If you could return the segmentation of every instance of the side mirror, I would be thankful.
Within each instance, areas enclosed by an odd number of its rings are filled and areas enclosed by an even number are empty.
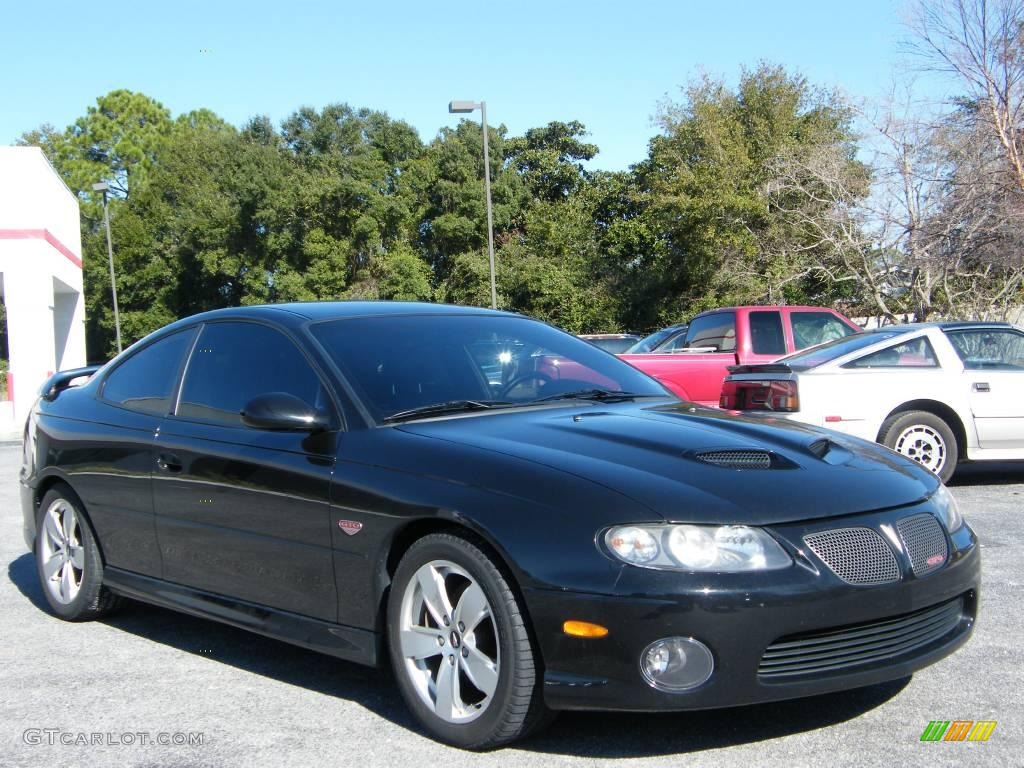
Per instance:
[[[327,430],[330,426],[330,418],[326,412],[311,405],[300,398],[285,392],[272,392],[257,396],[246,404],[240,414],[244,425],[262,429],[313,432]]]

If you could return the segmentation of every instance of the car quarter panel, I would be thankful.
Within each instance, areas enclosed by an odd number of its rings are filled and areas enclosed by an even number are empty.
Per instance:
[[[801,410],[791,415],[793,419],[841,431],[871,441],[878,439],[880,426],[890,414],[909,403],[925,400],[946,404],[960,416],[970,445],[975,445],[973,423],[964,389],[958,378],[939,368],[881,370],[863,369],[809,371],[798,375],[800,403]]]
[[[37,415],[36,439],[39,473],[32,481],[34,489],[56,477],[66,482],[79,497],[101,544],[104,560],[109,565],[142,574],[159,577],[162,571],[152,506],[151,477],[154,438],[160,419],[156,416],[135,412],[95,400],[95,384],[63,391],[53,402],[41,401]]]

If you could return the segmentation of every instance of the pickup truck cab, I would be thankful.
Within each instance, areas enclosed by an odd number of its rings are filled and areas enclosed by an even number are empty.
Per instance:
[[[690,321],[686,334],[654,354],[622,354],[621,358],[657,379],[680,398],[710,406],[718,406],[723,382],[729,366],[767,363],[798,350],[860,332],[860,327],[841,314],[829,308],[801,306],[745,306],[712,310],[699,314]]]

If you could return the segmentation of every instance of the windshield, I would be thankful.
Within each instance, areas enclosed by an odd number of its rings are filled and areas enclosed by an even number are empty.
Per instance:
[[[907,329],[881,329],[856,334],[824,343],[781,359],[777,362],[786,364],[793,370],[805,370],[822,365],[845,355],[867,347],[889,338],[905,333]]]
[[[626,350],[627,354],[649,353],[671,337],[680,333],[685,334],[686,326],[671,326],[671,327],[660,329],[644,337]]]
[[[589,343],[544,324],[525,318],[491,315],[404,315],[348,318],[312,324],[311,330],[377,421],[395,414],[432,405],[466,401],[523,405],[564,393],[587,391],[627,392],[643,396],[669,396],[656,381]]]

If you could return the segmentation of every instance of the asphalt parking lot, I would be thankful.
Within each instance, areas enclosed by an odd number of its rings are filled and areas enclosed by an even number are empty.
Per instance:
[[[951,485],[985,549],[981,615],[972,641],[957,654],[907,680],[856,691],[770,705],[674,715],[564,714],[545,732],[512,748],[475,756],[436,743],[418,734],[386,671],[363,668],[217,624],[136,603],[103,623],[68,624],[47,613],[33,563],[22,542],[16,478],[20,448],[11,443],[0,444],[0,719],[0,766],[357,766],[492,765],[512,768],[530,765],[871,766],[1024,765],[1021,692],[1024,681],[1024,595],[1021,588],[1024,553],[1024,463],[964,469]],[[997,720],[987,743],[923,742],[919,738],[930,720]]]

